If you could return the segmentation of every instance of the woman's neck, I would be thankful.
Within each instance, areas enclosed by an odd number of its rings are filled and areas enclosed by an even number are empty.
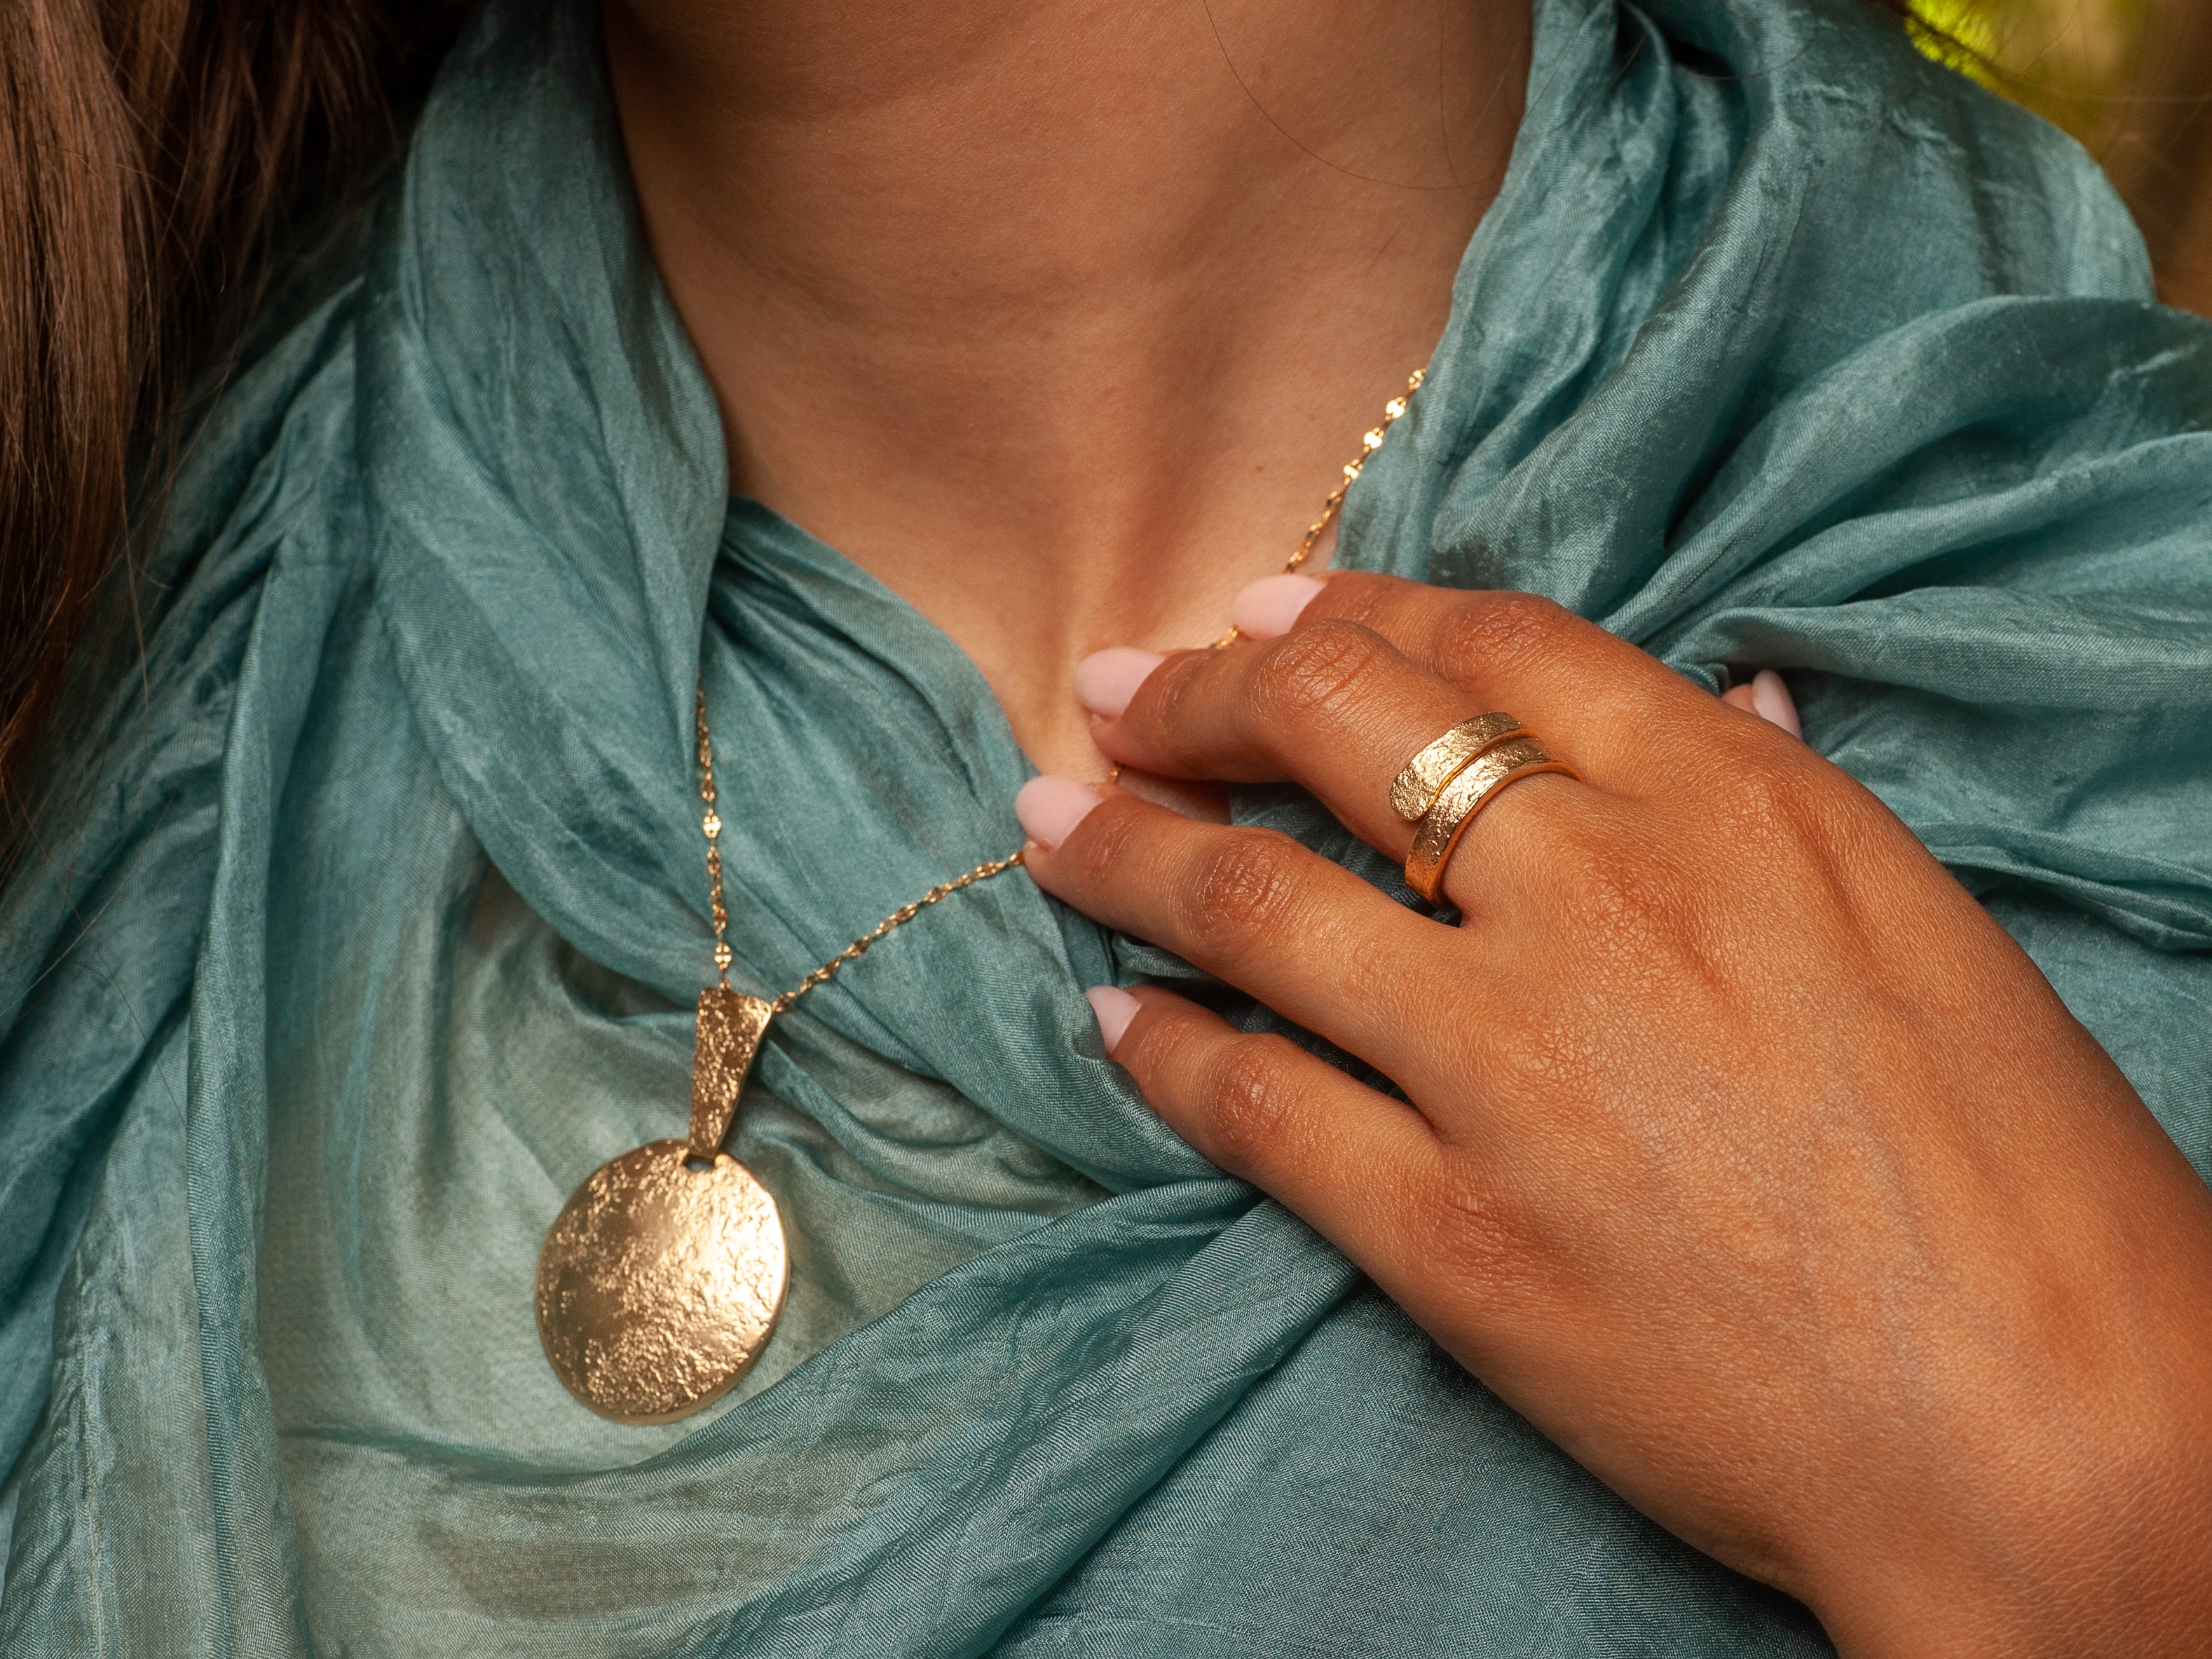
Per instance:
[[[968,5],[884,6],[876,0],[608,0],[611,79],[648,238],[722,407],[734,485],[842,549],[947,631],[976,661],[1037,763],[1086,775],[1102,770],[1067,687],[1074,662],[1104,645],[1187,646],[1217,634],[1237,588],[1279,568],[1379,410],[1435,343],[1460,254],[1498,182],[1519,118],[1528,53],[1528,0],[975,0]]]

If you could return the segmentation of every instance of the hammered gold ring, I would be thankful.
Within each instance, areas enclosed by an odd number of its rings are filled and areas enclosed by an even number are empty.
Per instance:
[[[1518,735],[1493,744],[1455,771],[1434,798],[1420,818],[1403,870],[1407,884],[1424,899],[1434,903],[1441,889],[1445,870],[1462,835],[1485,806],[1508,786],[1524,778],[1552,771],[1579,778],[1571,767],[1553,757],[1534,736]]]
[[[1515,716],[1503,713],[1486,713],[1461,722],[1418,751],[1400,773],[1390,787],[1390,805],[1399,817],[1412,823],[1421,819],[1452,778],[1486,751],[1509,738],[1531,735]]]

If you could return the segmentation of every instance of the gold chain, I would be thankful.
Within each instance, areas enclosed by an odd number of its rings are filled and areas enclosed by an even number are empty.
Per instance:
[[[726,939],[727,918],[724,900],[721,860],[718,842],[722,825],[717,811],[711,735],[708,725],[702,672],[696,691],[696,733],[701,795],[705,809],[702,827],[707,842],[706,861],[710,880],[711,915],[715,940],[713,956],[722,988],[729,988],[728,972],[733,956]]]
[[[771,1001],[772,1013],[779,1015],[927,908],[972,884],[994,878],[1024,862],[1022,851],[983,863],[932,889],[889,915],[872,929]],[[719,842],[722,823],[717,811],[713,752],[702,678],[696,694],[697,751],[714,939],[714,959],[722,988],[729,988],[728,971],[734,957],[726,938],[727,922]],[[1390,399],[1378,424],[1363,434],[1361,453],[1342,468],[1343,477],[1286,562],[1281,574],[1295,574],[1309,557],[1340,510],[1350,485],[1358,479],[1367,460],[1381,447],[1389,429],[1407,410],[1410,398],[1424,382],[1425,371],[1417,369],[1409,376],[1405,394]],[[1212,643],[1211,649],[1224,648],[1242,636],[1233,625]],[[1115,764],[1111,779],[1118,779],[1121,768]]]
[[[797,986],[778,996],[771,1005],[775,1012],[781,1013],[809,991],[832,978],[844,965],[865,954],[877,942],[912,919],[924,908],[973,884],[993,878],[1025,861],[1019,850],[1011,855],[980,865],[931,889],[918,899],[899,908],[835,957],[807,975]]]
[[[1388,430],[1407,410],[1412,396],[1419,389],[1425,377],[1425,370],[1418,368],[1409,375],[1405,393],[1389,400],[1377,425],[1363,434],[1361,453],[1342,467],[1342,479],[1324,501],[1321,514],[1307,530],[1279,574],[1293,574],[1299,570],[1337,516],[1351,484],[1358,480],[1367,460],[1382,447]],[[1211,643],[1218,650],[1238,641],[1242,632],[1233,625]]]
[[[775,1014],[782,1013],[808,992],[834,977],[842,968],[866,953],[875,944],[928,907],[974,884],[994,877],[1024,862],[1023,854],[1018,851],[1005,858],[986,862],[929,890],[918,899],[899,908],[829,961],[810,972],[799,984],[774,999],[770,1006]],[[702,684],[696,691],[696,726],[701,797],[705,807],[702,827],[708,843],[707,865],[709,876],[711,914],[715,939],[714,958],[722,988],[729,988],[728,970],[734,956],[726,939],[727,915],[725,904],[719,837],[722,826],[717,810],[712,743]]]

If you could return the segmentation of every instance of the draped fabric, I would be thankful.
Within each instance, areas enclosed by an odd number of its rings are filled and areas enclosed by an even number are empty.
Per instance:
[[[13,1654],[1811,1654],[1826,1647],[1807,1613],[1645,1522],[1459,1369],[1304,1225],[1182,1146],[1103,1059],[1081,988],[1171,965],[1004,877],[933,910],[778,1024],[748,1092],[735,1148],[782,1200],[794,1255],[792,1310],[754,1376],[714,1413],[657,1430],[601,1423],[562,1393],[537,1352],[530,1304],[536,1246],[568,1191],[601,1159],[684,1123],[691,998],[713,973],[689,726],[702,672],[716,728],[738,981],[777,989],[928,884],[1018,844],[1011,799],[1030,770],[978,673],[943,635],[838,554],[761,507],[728,500],[715,405],[637,234],[587,6],[495,0],[449,61],[395,178],[354,239],[274,318],[194,441],[152,561],[159,621],[0,913],[0,1650]],[[2202,1170],[2212,1147],[2212,328],[2152,305],[2139,240],[2087,159],[2056,133],[1927,63],[1856,0],[1540,0],[1527,110],[1504,189],[1468,249],[1425,388],[1350,495],[1340,563],[1556,596],[1709,685],[1755,665],[1788,673],[1812,744],[1876,789],[2025,945]],[[1254,789],[1237,807],[1403,889],[1302,796]]]

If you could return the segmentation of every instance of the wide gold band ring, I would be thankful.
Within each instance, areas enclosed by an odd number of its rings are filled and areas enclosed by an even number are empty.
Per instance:
[[[1392,784],[1389,803],[1398,817],[1416,823],[1427,812],[1450,780],[1486,751],[1509,738],[1532,735],[1514,715],[1503,713],[1486,713],[1462,722],[1425,746],[1409,761]]]
[[[1403,868],[1407,884],[1424,899],[1434,903],[1441,889],[1445,871],[1462,836],[1485,806],[1508,786],[1524,778],[1552,771],[1578,778],[1572,767],[1553,757],[1534,737],[1521,736],[1495,744],[1458,771],[1444,786],[1419,821]]]

